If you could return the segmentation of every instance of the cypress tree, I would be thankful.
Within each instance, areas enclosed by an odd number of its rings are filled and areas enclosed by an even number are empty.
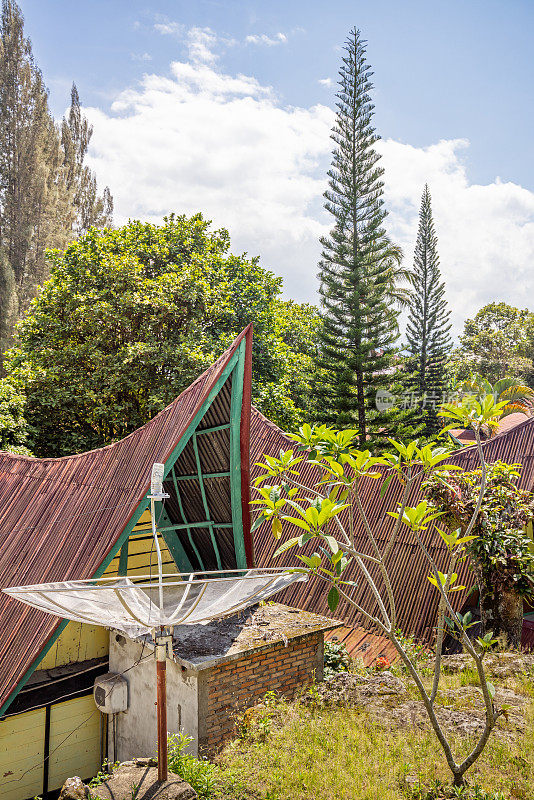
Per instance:
[[[445,296],[445,285],[441,277],[437,247],[437,238],[434,226],[429,188],[425,185],[422,197],[419,218],[419,223],[411,281],[413,290],[410,302],[407,329],[407,348],[412,375],[411,383],[418,396],[419,416],[424,423],[427,433],[431,434],[440,428],[436,412],[436,407],[442,401],[445,388],[444,366],[452,341],[450,334],[450,313]]]
[[[372,124],[374,106],[370,98],[372,70],[366,61],[366,46],[358,30],[353,29],[347,39],[339,75],[336,120],[331,136],[335,144],[329,176],[329,187],[325,194],[325,207],[335,219],[329,236],[321,239],[323,249],[319,272],[323,324],[318,358],[322,376],[321,397],[324,421],[339,427],[357,427],[361,446],[371,437],[371,446],[378,445],[385,435],[404,436],[409,414],[376,401],[377,390],[392,390],[395,380],[395,344],[398,334],[396,305],[392,300],[397,259],[391,258],[392,246],[383,227],[386,215],[383,198],[383,170],[378,164],[380,157],[374,146],[379,138]]]

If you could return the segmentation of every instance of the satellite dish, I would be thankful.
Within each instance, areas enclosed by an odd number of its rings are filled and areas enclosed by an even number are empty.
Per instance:
[[[230,615],[267,598],[297,581],[307,580],[307,575],[297,572],[284,572],[274,569],[239,569],[223,571],[163,574],[161,554],[155,522],[155,503],[169,497],[163,490],[164,464],[155,463],[152,467],[150,496],[152,528],[158,562],[158,573],[156,577],[146,576],[110,578],[99,578],[4,588],[6,594],[42,611],[74,621],[93,624],[121,631],[131,638],[151,634],[156,642],[155,652],[157,668],[158,764],[158,777],[161,782],[167,780],[166,665],[167,645],[174,625],[199,624]]]
[[[253,569],[246,570],[176,573],[153,577],[147,576],[101,578],[12,587],[3,590],[6,594],[40,610],[71,620],[115,629],[134,639],[149,634],[158,639],[159,628],[171,628],[176,625],[199,624],[227,616],[267,598],[297,581],[306,579],[306,575],[271,569]],[[160,604],[160,588],[164,602]]]

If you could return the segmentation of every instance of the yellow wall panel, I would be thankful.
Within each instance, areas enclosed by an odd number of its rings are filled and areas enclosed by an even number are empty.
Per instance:
[[[69,622],[56,641],[40,663],[38,669],[48,669],[67,664],[74,663],[101,657],[107,655],[109,651],[109,633],[103,628],[96,626],[74,622]]]
[[[43,773],[45,710],[40,709],[5,719],[0,724],[0,797],[4,800],[20,800],[42,794],[43,785]]]
[[[152,545],[153,540],[150,532],[145,530],[143,533],[131,534],[128,545],[128,564],[127,575],[133,575],[153,574],[157,574],[157,556],[155,548]],[[158,535],[158,540],[161,552],[164,572],[168,574],[176,571],[176,566],[171,554],[162,536]],[[117,555],[109,565],[104,574],[107,578],[118,574],[119,562],[119,555]]]
[[[52,706],[51,713],[49,787],[51,791],[60,788],[68,776],[79,775],[83,780],[95,776],[101,767],[101,714],[96,707],[92,695],[89,695]]]

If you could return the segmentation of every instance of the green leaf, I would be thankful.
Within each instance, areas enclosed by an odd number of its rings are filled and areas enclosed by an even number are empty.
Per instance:
[[[262,514],[258,516],[251,527],[251,532],[253,532],[259,528],[266,520],[266,517]]]
[[[308,523],[301,519],[284,515],[282,518],[283,520],[299,527],[307,531],[310,531],[310,527]]]
[[[299,537],[294,537],[286,541],[284,544],[283,544],[274,552],[273,557],[276,557],[285,552],[291,548],[297,545],[299,541]]]
[[[329,591],[327,599],[328,605],[330,610],[334,613],[339,603],[340,595],[338,589],[334,586],[332,586]]]
[[[333,554],[336,554],[339,550],[339,544],[335,538],[331,536],[325,534],[324,538],[327,542]]]
[[[384,497],[385,494],[394,476],[392,475],[388,476],[384,482],[383,483],[380,490],[380,497]]]

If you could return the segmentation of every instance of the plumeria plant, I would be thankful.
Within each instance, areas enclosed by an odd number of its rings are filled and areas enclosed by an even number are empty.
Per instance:
[[[456,426],[470,427],[474,430],[481,464],[481,489],[473,518],[464,530],[438,530],[446,546],[449,562],[446,574],[439,571],[424,541],[424,531],[443,514],[424,499],[413,507],[407,505],[410,489],[416,480],[460,468],[445,463],[451,452],[436,441],[401,443],[390,439],[391,450],[378,457],[358,448],[358,432],[354,430],[337,431],[331,427],[303,425],[297,433],[290,435],[296,447],[281,453],[278,458],[266,455],[261,463],[262,473],[255,482],[259,497],[251,502],[259,512],[253,528],[268,522],[276,539],[281,539],[284,531],[298,529],[299,533],[281,542],[275,557],[293,548],[301,549],[309,542],[314,542],[315,550],[296,554],[300,564],[293,569],[314,576],[326,585],[329,607],[333,613],[342,599],[354,607],[392,642],[408,673],[416,684],[433,729],[444,752],[455,786],[464,786],[466,773],[482,752],[499,716],[505,712],[494,705],[495,689],[485,676],[483,657],[494,642],[491,635],[472,641],[468,634],[471,621],[455,611],[451,603],[451,595],[466,588],[458,583],[457,565],[465,555],[465,546],[474,539],[472,531],[484,493],[486,469],[481,441],[481,430],[494,425],[506,406],[490,395],[483,398],[464,398],[459,405],[443,405],[439,414]],[[432,678],[429,687],[398,632],[395,600],[388,568],[388,558],[403,527],[411,532],[428,563],[430,581],[439,595],[436,643]],[[456,761],[447,737],[438,720],[435,707],[441,672],[441,653],[447,620],[473,660],[479,677],[485,711],[485,727],[472,750],[461,762]],[[393,479],[403,486],[401,502],[388,513],[396,520],[385,543],[370,524],[361,499],[361,482],[369,480],[383,481],[382,493]],[[355,577],[366,582],[376,603],[377,613],[362,607],[354,595]],[[316,469],[317,480],[311,489],[300,481],[300,471],[305,464]],[[357,520],[363,527],[369,543],[368,553],[356,546],[355,527]]]

